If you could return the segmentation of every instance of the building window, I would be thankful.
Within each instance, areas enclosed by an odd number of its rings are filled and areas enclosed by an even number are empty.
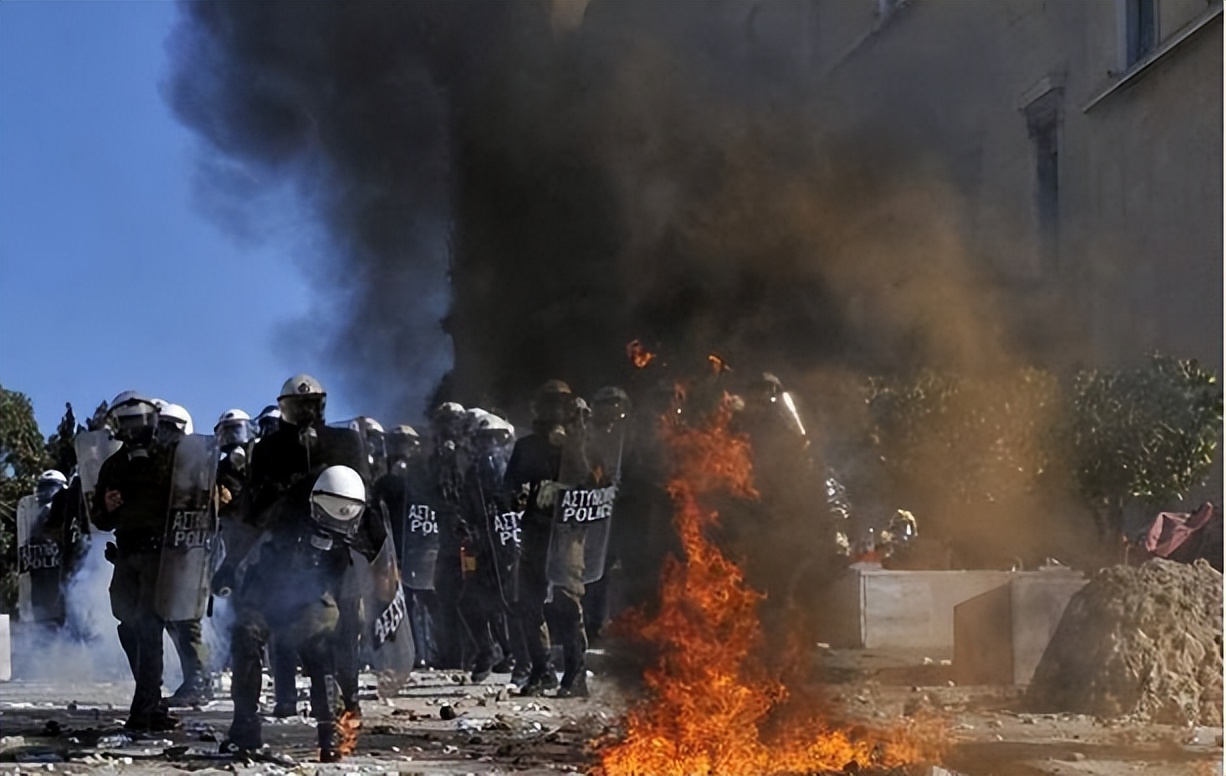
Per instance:
[[[1035,207],[1041,265],[1045,273],[1055,270],[1058,266],[1059,208],[1059,134],[1061,119],[1062,89],[1051,89],[1035,99],[1024,109],[1027,127],[1035,155]]]
[[[1157,42],[1157,0],[1124,0],[1124,20],[1126,67],[1130,67],[1140,61],[1153,50]]]

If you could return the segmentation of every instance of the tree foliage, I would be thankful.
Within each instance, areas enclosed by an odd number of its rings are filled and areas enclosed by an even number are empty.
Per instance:
[[[55,432],[46,441],[46,454],[53,468],[68,476],[76,465],[76,454],[73,442],[77,433],[84,430],[84,427],[78,424],[71,403],[65,403],[66,410],[59,423]]]
[[[1102,539],[1114,542],[1119,535],[1124,507],[1135,499],[1151,506],[1168,506],[1205,481],[1212,469],[1222,434],[1223,395],[1216,376],[1193,361],[1154,356],[1144,367],[1127,370],[1082,370],[1064,388],[1054,374],[1032,368],[987,377],[923,371],[909,377],[868,379],[865,395],[870,421],[869,444],[875,452],[892,502],[930,516],[930,524],[947,531],[965,531],[969,523],[960,516],[976,510],[1021,510],[1033,522],[1035,512],[1053,504],[1083,504],[1079,511],[1092,515]]]
[[[0,597],[6,610],[11,609],[16,593],[16,509],[19,499],[31,493],[40,472],[50,465],[43,438],[39,430],[29,398],[22,393],[8,390],[0,386],[0,556],[3,560],[3,571],[0,577]]]
[[[1136,499],[1154,507],[1181,500],[1191,488],[1204,483],[1211,470],[1222,434],[1223,394],[1216,376],[1195,362],[1155,355],[1141,368],[1119,371],[1086,370],[1077,375],[1072,393],[1069,432],[1073,468],[1078,491],[1094,511],[1101,533],[1117,535],[1125,505]]]

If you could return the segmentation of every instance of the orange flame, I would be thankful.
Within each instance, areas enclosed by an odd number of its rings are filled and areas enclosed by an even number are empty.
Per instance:
[[[706,357],[715,374],[720,374],[726,371],[731,371],[731,367],[729,367],[725,359],[715,354],[710,354]]]
[[[626,347],[627,355],[635,367],[639,369],[645,368],[656,358],[656,354],[649,351],[643,346],[640,340],[636,339],[628,343]]]
[[[358,732],[361,726],[361,716],[350,710],[346,710],[341,715],[337,723],[339,741],[336,748],[342,756],[349,756],[356,750],[358,738]]]
[[[670,558],[663,570],[659,611],[652,619],[629,623],[641,637],[659,649],[659,662],[644,675],[649,698],[628,712],[624,737],[599,751],[603,776],[756,776],[842,769],[851,763],[889,767],[930,759],[939,753],[913,728],[873,732],[860,727],[843,729],[831,723],[813,699],[794,692],[757,657],[764,645],[757,607],[763,596],[746,585],[742,571],[706,538],[706,531],[718,521],[718,513],[702,505],[709,496],[755,498],[748,440],[729,431],[730,403],[727,399],[704,429],[664,421],[661,432],[674,460],[668,490],[675,507],[674,523],[684,550],[684,559]]]

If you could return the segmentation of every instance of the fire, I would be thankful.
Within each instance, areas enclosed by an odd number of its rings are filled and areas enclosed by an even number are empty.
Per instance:
[[[361,717],[353,711],[346,710],[341,715],[337,723],[339,741],[336,748],[342,756],[350,756],[356,749],[359,730],[361,726]]]
[[[920,761],[936,755],[914,729],[873,732],[835,726],[814,699],[793,690],[759,658],[764,643],[757,607],[763,596],[746,585],[742,571],[705,537],[719,515],[702,502],[711,497],[755,498],[748,440],[729,431],[730,404],[727,400],[703,429],[665,421],[662,432],[674,465],[667,489],[675,507],[674,523],[684,548],[684,559],[670,558],[662,574],[660,608],[653,618],[631,624],[639,636],[659,650],[659,662],[644,675],[649,698],[628,713],[623,738],[599,751],[603,776],[755,776],[839,771],[851,763],[889,767]]]
[[[712,369],[715,374],[721,374],[726,371],[731,371],[731,367],[727,363],[725,359],[715,354],[708,354],[707,359]]]
[[[634,366],[639,369],[646,368],[656,358],[656,354],[649,351],[643,346],[640,340],[636,339],[628,343],[626,347],[627,354]]]

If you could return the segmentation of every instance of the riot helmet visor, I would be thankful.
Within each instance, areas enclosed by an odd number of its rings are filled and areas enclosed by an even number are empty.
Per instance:
[[[250,421],[242,420],[228,420],[218,425],[215,431],[220,448],[225,448],[247,444],[251,438],[251,426]]]
[[[134,401],[114,408],[108,413],[107,421],[115,438],[124,443],[133,444],[147,443],[151,439],[158,422],[158,410],[150,401]]]
[[[297,395],[285,396],[278,399],[278,405],[281,415],[281,420],[295,426],[308,426],[318,422],[323,422],[324,416],[325,396],[317,394]]]

